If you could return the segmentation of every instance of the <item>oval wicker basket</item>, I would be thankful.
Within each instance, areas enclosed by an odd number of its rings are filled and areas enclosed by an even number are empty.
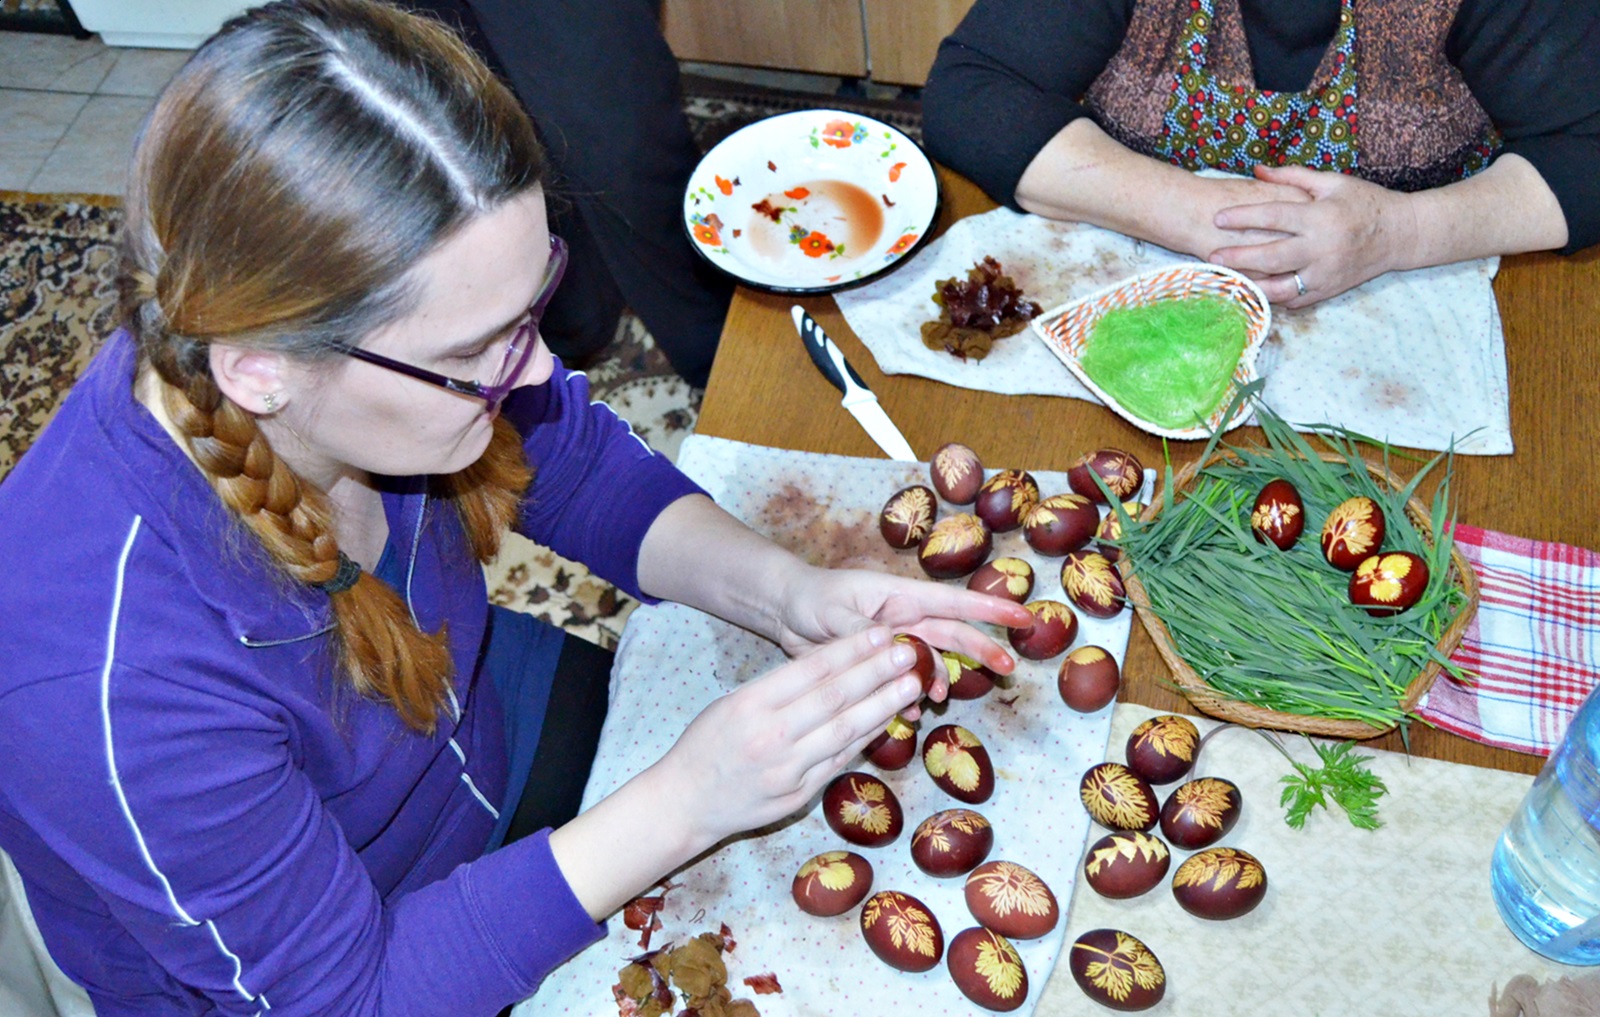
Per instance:
[[[1129,599],[1184,696],[1202,713],[1247,726],[1262,727],[1359,741],[1379,736],[1397,727],[1398,723],[1382,727],[1360,721],[1323,718],[1278,711],[1229,698],[1198,675],[1177,652],[1165,623],[1155,614],[1129,557],[1125,553],[1118,564]],[[1450,579],[1465,592],[1466,602],[1438,640],[1440,655],[1448,657],[1459,645],[1477,609],[1479,600],[1478,580],[1469,563],[1457,550],[1452,549]],[[1408,685],[1400,704],[1408,713],[1431,686],[1443,667],[1433,660]],[[1228,452],[1218,452],[1205,461],[1188,464],[1173,477],[1174,498],[1181,498],[1202,468],[1231,457]],[[1429,514],[1423,503],[1413,495],[1406,504],[1406,514],[1423,539],[1432,545],[1433,530]],[[1364,460],[1362,464],[1375,479],[1398,491],[1404,484],[1385,469]],[[1159,494],[1152,501],[1149,519],[1158,517],[1162,503]],[[1320,457],[1329,462],[1348,462],[1343,456],[1325,452]]]

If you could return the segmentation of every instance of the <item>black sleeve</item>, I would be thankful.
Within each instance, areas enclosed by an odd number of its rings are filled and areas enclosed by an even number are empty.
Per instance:
[[[943,41],[923,94],[924,141],[932,158],[972,179],[996,201],[1017,209],[1014,198],[1017,181],[1043,146],[1068,123],[1088,113],[1079,99],[1121,46],[1134,0],[978,0],[955,31]]]
[[[1559,201],[1570,231],[1566,254],[1600,242],[1600,0],[1463,0],[1446,43],[1446,55],[1460,70],[1469,87],[1506,139],[1504,152],[1522,155],[1538,170]]]

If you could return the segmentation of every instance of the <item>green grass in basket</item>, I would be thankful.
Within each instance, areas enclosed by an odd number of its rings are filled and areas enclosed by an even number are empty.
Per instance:
[[[1181,501],[1173,498],[1171,464],[1167,464],[1161,513],[1143,524],[1124,517],[1121,547],[1146,590],[1151,609],[1168,628],[1174,649],[1201,678],[1227,698],[1277,711],[1329,719],[1362,721],[1384,729],[1409,720],[1401,705],[1407,686],[1433,660],[1458,678],[1466,677],[1436,650],[1441,636],[1466,603],[1466,595],[1450,578],[1449,491],[1452,455],[1444,452],[1426,464],[1399,492],[1371,476],[1361,464],[1361,440],[1346,430],[1330,429],[1317,438],[1347,462],[1325,462],[1303,436],[1261,405],[1255,410],[1267,444],[1259,447],[1224,446],[1238,458],[1213,464],[1197,474]],[[1422,599],[1406,612],[1386,618],[1374,618],[1348,601],[1349,574],[1327,564],[1320,551],[1320,529],[1330,509],[1356,494],[1372,498],[1383,510],[1388,528],[1382,550],[1409,550],[1427,560],[1431,578]],[[1305,504],[1305,531],[1288,553],[1255,539],[1248,523],[1255,498],[1265,484],[1279,476],[1294,485]],[[1403,509],[1420,481],[1443,461],[1445,471],[1430,508],[1435,542],[1428,544]],[[1220,435],[1213,435],[1201,462],[1217,449]],[[1387,469],[1390,450],[1379,445]],[[1255,393],[1259,382],[1238,397]]]
[[[1249,325],[1246,313],[1236,302],[1213,295],[1160,301],[1144,306],[1111,309],[1096,322],[1079,358],[1081,368],[1101,389],[1134,415],[1166,429],[1188,429],[1203,424],[1226,396],[1232,375],[1247,342]]]

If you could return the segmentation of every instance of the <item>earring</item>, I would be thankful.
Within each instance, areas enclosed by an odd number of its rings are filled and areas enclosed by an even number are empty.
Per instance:
[[[275,413],[277,409],[277,394],[273,392],[268,392],[263,397],[265,412],[269,414]]]

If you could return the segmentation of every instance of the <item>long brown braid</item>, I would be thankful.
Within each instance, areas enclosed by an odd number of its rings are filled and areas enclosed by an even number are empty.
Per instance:
[[[334,344],[353,344],[407,312],[415,299],[406,276],[417,260],[474,217],[538,185],[544,162],[530,125],[513,97],[457,38],[437,24],[366,0],[299,0],[255,9],[230,22],[197,53],[162,94],[142,131],[130,177],[118,283],[124,320],[138,345],[141,366],[157,376],[164,410],[214,490],[291,580],[312,586],[331,583],[342,566],[328,497],[279,458],[251,413],[225,396],[210,373],[208,347],[215,343],[278,351],[303,361],[331,363]],[[402,598],[382,581],[362,572],[352,587],[329,594],[342,670],[353,690],[388,701],[412,729],[432,733],[453,671],[445,634],[420,632]],[[492,559],[531,479],[518,434],[502,417],[485,454],[467,470],[431,481],[433,493],[454,503],[476,556]]]

